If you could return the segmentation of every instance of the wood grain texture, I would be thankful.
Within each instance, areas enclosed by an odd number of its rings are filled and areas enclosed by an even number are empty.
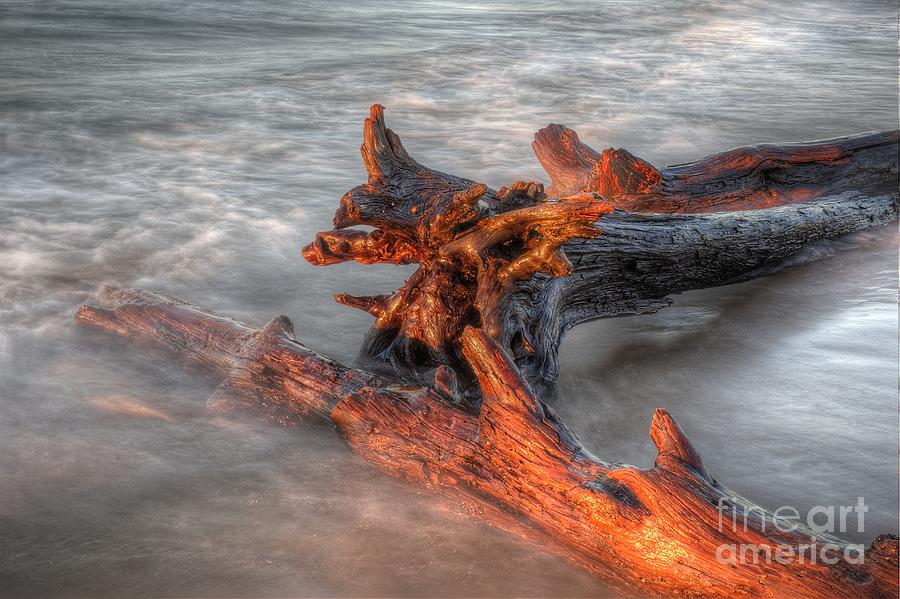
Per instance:
[[[335,230],[320,233],[302,252],[311,264],[328,265],[343,261],[417,263],[420,267],[398,292],[365,297],[336,294],[336,301],[370,312],[376,319],[363,344],[361,356],[370,369],[386,365],[398,376],[421,383],[432,368],[443,365],[456,371],[466,389],[474,382],[458,347],[463,328],[476,324],[509,352],[525,379],[541,397],[554,392],[559,369],[556,355],[566,329],[586,320],[652,312],[670,304],[670,294],[731,283],[769,273],[806,245],[895,221],[898,214],[897,174],[898,133],[894,131],[802,144],[748,146],[686,165],[659,170],[622,149],[596,152],[579,140],[575,131],[553,124],[535,134],[534,151],[554,181],[547,194],[539,182],[518,182],[496,191],[480,183],[423,166],[408,155],[397,135],[385,126],[383,106],[374,105],[365,124],[361,152],[370,180],[344,194],[334,219]],[[357,225],[376,227],[371,233],[349,228]]]
[[[309,417],[330,421],[358,455],[380,469],[458,499],[472,514],[584,566],[627,595],[662,597],[896,597],[898,592],[898,538],[884,534],[863,550],[773,515],[714,480],[685,434],[665,410],[656,410],[649,429],[659,453],[652,468],[635,468],[592,457],[540,397],[551,391],[558,371],[557,350],[565,330],[589,319],[652,312],[670,304],[670,294],[763,276],[808,244],[897,220],[897,132],[805,144],[743,148],[687,166],[659,170],[623,150],[595,153],[567,129],[554,125],[538,133],[535,150],[554,181],[549,196],[540,183],[518,182],[495,191],[480,183],[424,167],[409,156],[395,134],[384,126],[383,108],[375,105],[366,121],[362,154],[370,179],[343,196],[331,231],[322,232],[302,253],[314,265],[342,262],[418,264],[420,269],[395,293],[360,297],[338,294],[336,300],[371,313],[377,319],[362,348],[372,364],[390,364],[386,373],[347,367],[312,351],[294,339],[291,321],[280,315],[258,330],[165,296],[137,290],[105,289],[75,314],[78,322],[141,342],[160,345],[218,373],[222,380],[207,404],[214,411],[255,409],[288,426]]]
[[[896,192],[898,130],[878,132],[804,143],[760,144],[737,148],[707,157],[695,162],[658,169],[624,149],[609,148],[598,153],[581,141],[575,131],[558,124],[552,124],[536,132],[532,149],[552,181],[548,194],[563,195],[595,191],[620,208],[638,212],[697,213],[767,208],[809,201],[828,195],[833,196],[849,190],[876,195]]]
[[[672,303],[670,295],[690,290],[729,284],[771,274],[779,269],[785,260],[811,244],[896,221],[898,196],[891,194],[871,196],[857,192],[848,192],[806,203],[769,209],[692,215],[640,213],[617,210],[604,216],[600,224],[603,233],[591,240],[570,242],[563,247],[574,268],[571,275],[556,279],[538,277],[519,283],[515,291],[506,295],[498,319],[508,324],[496,339],[511,352],[521,372],[540,395],[552,394],[559,371],[557,352],[566,331],[577,324],[594,319],[656,312]],[[520,350],[521,339],[530,344],[532,351]]]
[[[649,433],[659,452],[651,468],[637,468],[599,460],[584,449],[575,436],[529,388],[503,349],[485,332],[468,326],[461,336],[462,351],[482,391],[483,402],[477,411],[459,401],[445,372],[436,387],[397,385],[322,357],[293,339],[291,322],[280,316],[259,331],[166,297],[142,291],[107,289],[75,315],[79,322],[143,342],[161,345],[220,373],[223,387],[212,398],[217,405],[229,396],[240,407],[258,407],[286,425],[311,416],[329,419],[358,455],[381,470],[457,499],[469,512],[586,568],[624,594],[645,597],[709,597],[878,598],[898,595],[898,538],[883,535],[859,553],[841,540],[797,526],[741,498],[712,477],[687,437],[665,410],[655,411]],[[735,564],[723,547],[750,547],[749,558]],[[794,558],[785,560],[786,548],[797,548]]]

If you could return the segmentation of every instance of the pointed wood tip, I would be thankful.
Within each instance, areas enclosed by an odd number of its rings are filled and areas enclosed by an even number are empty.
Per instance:
[[[373,104],[370,108],[370,116],[365,119],[363,141],[360,152],[369,177],[369,184],[375,184],[379,179],[391,176],[383,156],[389,147],[383,115],[384,107],[378,104]]]
[[[536,131],[531,147],[536,151],[551,151],[555,162],[572,167],[591,167],[593,162],[581,152],[582,144],[576,131],[562,124],[552,123]]]
[[[387,310],[388,295],[366,296],[356,296],[345,293],[339,293],[334,295],[335,302],[354,308],[368,312],[377,319],[384,315]]]
[[[417,164],[408,154],[402,144],[399,137],[391,130],[386,127],[384,116],[384,106],[374,103],[370,108],[370,116],[364,120],[364,128],[363,143],[360,149],[361,155],[369,176],[369,187],[377,187],[404,169]]]
[[[294,326],[290,318],[284,315],[278,315],[270,320],[261,331],[262,336],[285,337],[289,339],[293,339],[295,334]]]
[[[706,475],[701,458],[688,439],[681,428],[666,410],[659,408],[655,411],[649,434],[658,451],[658,456],[656,460],[656,466],[670,470],[671,460],[675,461],[691,468],[706,479]]]
[[[554,123],[536,131],[532,145],[532,150],[551,180],[551,185],[547,190],[548,195],[557,197],[579,192],[582,188],[582,182],[589,174],[594,166],[600,160],[600,155],[591,148],[581,142],[577,133],[564,125]]]

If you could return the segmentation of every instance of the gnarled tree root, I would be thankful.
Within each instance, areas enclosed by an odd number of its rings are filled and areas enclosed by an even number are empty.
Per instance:
[[[553,391],[558,372],[557,351],[566,329],[589,319],[653,312],[669,304],[672,293],[736,282],[767,272],[810,243],[885,224],[897,219],[897,131],[803,144],[742,147],[689,165],[660,170],[622,149],[598,153],[581,143],[574,131],[555,124],[537,132],[533,148],[554,182],[546,194],[541,184],[518,182],[495,191],[480,183],[424,167],[409,156],[397,135],[385,126],[382,106],[374,105],[365,123],[361,152],[370,180],[344,194],[334,218],[334,230],[320,233],[302,252],[311,264],[326,265],[347,261],[420,264],[420,268],[395,293],[366,297],[337,294],[337,301],[369,312],[376,318],[361,351],[363,357],[392,365],[394,373],[421,383],[421,374],[436,366],[449,366],[468,382],[472,380],[460,351],[459,337],[467,326],[477,326],[509,352],[522,375],[540,396]],[[372,233],[351,228],[357,225],[376,227]]]
[[[279,316],[259,331],[173,299],[147,292],[106,288],[95,303],[80,307],[77,321],[123,336],[160,345],[217,371],[224,379],[210,402],[217,407],[230,401],[259,406],[286,424],[314,414],[331,420],[355,452],[385,472],[422,483],[432,490],[454,496],[492,523],[554,550],[598,574],[613,587],[630,595],[670,597],[896,597],[898,592],[898,538],[883,535],[864,551],[783,520],[729,491],[706,471],[700,458],[681,429],[663,409],[655,412],[649,433],[659,452],[654,467],[643,469],[604,462],[590,455],[566,426],[530,390],[500,346],[485,332],[468,326],[461,336],[462,351],[482,391],[483,401],[478,411],[460,404],[454,394],[452,376],[442,369],[436,386],[391,386],[374,375],[330,361],[294,340],[289,319]],[[749,548],[757,563],[739,558]]]

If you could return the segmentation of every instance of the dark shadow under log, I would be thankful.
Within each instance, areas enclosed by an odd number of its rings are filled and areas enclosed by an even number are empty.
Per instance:
[[[356,454],[381,469],[455,498],[486,521],[556,552],[594,572],[623,593],[640,596],[730,598],[734,597],[853,598],[897,597],[898,538],[882,534],[865,550],[780,518],[730,491],[706,471],[697,452],[667,411],[655,411],[649,433],[659,452],[654,466],[644,469],[605,462],[587,452],[568,428],[528,388],[502,349],[484,332],[468,327],[461,336],[461,348],[482,390],[483,402],[478,411],[462,406],[452,394],[452,384],[433,387],[391,386],[371,375],[322,357],[293,339],[291,323],[279,316],[260,331],[173,299],[142,291],[105,289],[95,303],[82,306],[75,317],[79,322],[140,341],[161,345],[218,372],[224,381],[211,400],[218,409],[229,402],[261,408],[286,425],[313,414],[330,419]],[[749,546],[750,558],[740,555]]]

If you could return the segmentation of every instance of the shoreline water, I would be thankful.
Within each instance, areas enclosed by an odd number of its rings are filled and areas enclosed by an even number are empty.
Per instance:
[[[10,596],[86,595],[473,596],[603,596],[603,585],[580,570],[454,512],[452,506],[376,474],[352,457],[331,432],[293,431],[212,421],[201,410],[212,386],[171,360],[74,327],[71,312],[103,283],[163,291],[258,326],[280,312],[293,317],[299,340],[343,362],[352,362],[371,317],[332,302],[334,291],[362,294],[395,289],[412,270],[403,267],[342,265],[319,270],[303,262],[299,249],[329,224],[337,197],[366,178],[358,156],[362,120],[373,101],[386,105],[391,125],[422,163],[499,187],[518,179],[545,179],[529,148],[533,132],[550,122],[564,122],[595,147],[624,147],[655,164],[679,163],[742,144],[823,138],[897,126],[895,5],[887,3],[734,4],[712,8],[703,2],[653,8],[638,2],[540,4],[529,8],[502,3],[380,6],[313,2],[299,8],[276,3],[11,3],[0,24],[4,85],[0,102],[0,402],[0,575]],[[891,227],[816,247],[816,260],[751,283],[684,294],[659,314],[591,323],[572,329],[562,346],[561,393],[554,406],[590,449],[607,459],[648,466],[652,458],[647,430],[653,407],[666,407],[680,421],[716,476],[765,507],[851,504],[862,493],[872,507],[860,543],[897,529],[897,235]]]

